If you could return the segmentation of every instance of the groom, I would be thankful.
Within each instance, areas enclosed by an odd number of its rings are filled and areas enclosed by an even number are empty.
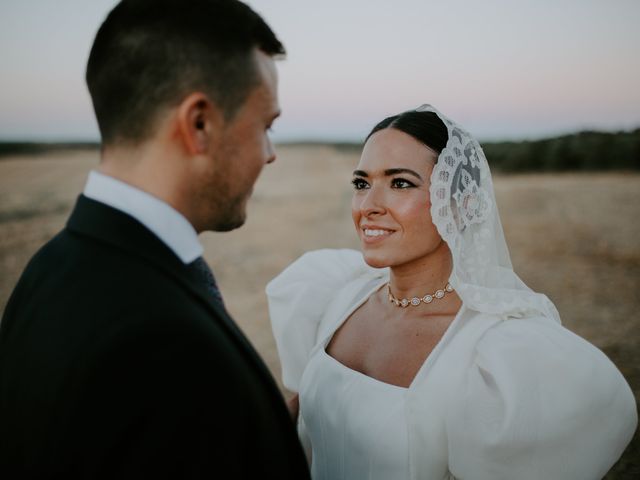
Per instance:
[[[98,32],[89,57],[86,78],[103,141],[100,166],[92,172],[64,230],[41,249],[29,263],[11,297],[0,325],[0,478],[176,478],[257,478],[308,479],[307,465],[283,399],[267,369],[226,311],[196,234],[205,231],[227,231],[243,225],[247,200],[262,168],[276,158],[267,131],[279,112],[274,57],[285,50],[267,24],[247,6],[235,0],[123,0],[113,9]]]

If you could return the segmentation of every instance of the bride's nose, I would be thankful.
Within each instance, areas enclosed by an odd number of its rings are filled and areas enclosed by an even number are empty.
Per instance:
[[[367,217],[378,214],[378,215],[383,214],[386,210],[384,206],[384,195],[380,188],[372,187],[366,191],[366,193],[363,197],[360,206],[360,211],[363,216]]]

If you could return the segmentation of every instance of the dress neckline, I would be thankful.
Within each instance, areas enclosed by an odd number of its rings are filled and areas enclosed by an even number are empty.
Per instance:
[[[359,298],[334,325],[331,331],[327,334],[322,342],[320,342],[319,347],[326,356],[343,367],[366,378],[383,385],[407,391],[413,390],[418,380],[424,377],[440,351],[453,335],[465,309],[464,302],[461,306],[456,315],[430,353],[428,354],[423,363],[408,386],[404,387],[383,381],[365,374],[359,371],[350,368],[329,354],[326,349],[336,332],[351,316],[354,312],[362,306],[370,297],[387,283],[388,279],[383,277],[381,281],[376,283],[374,287],[366,291],[366,294]]]
[[[386,388],[390,390],[395,390],[404,392],[408,391],[408,387],[404,387],[383,381],[365,374],[349,367],[330,355],[323,347],[320,352],[326,359],[349,374],[359,378],[373,385]]]

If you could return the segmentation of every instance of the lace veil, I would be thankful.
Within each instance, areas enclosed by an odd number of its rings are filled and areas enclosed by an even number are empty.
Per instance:
[[[430,105],[425,104],[415,110],[435,112],[448,128],[448,141],[441,153],[431,175],[431,214],[438,231],[450,248],[453,259],[453,269],[449,281],[465,304],[476,311],[499,315],[505,318],[535,316],[543,316],[560,322],[557,310],[547,296],[532,291],[516,274],[513,270],[498,211],[489,167],[483,151],[478,142],[465,130]]]

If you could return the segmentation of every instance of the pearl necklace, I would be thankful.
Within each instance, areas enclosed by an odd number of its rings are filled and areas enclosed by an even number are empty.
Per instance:
[[[435,299],[440,299],[444,298],[445,294],[453,292],[454,290],[450,283],[447,283],[444,289],[440,289],[435,292],[436,293],[424,295],[422,298],[414,297],[410,299],[405,298],[399,299],[394,296],[391,292],[390,283],[387,283],[388,297],[390,302],[395,304],[396,306],[404,308],[410,305],[414,306],[418,306],[422,303],[429,304]]]

